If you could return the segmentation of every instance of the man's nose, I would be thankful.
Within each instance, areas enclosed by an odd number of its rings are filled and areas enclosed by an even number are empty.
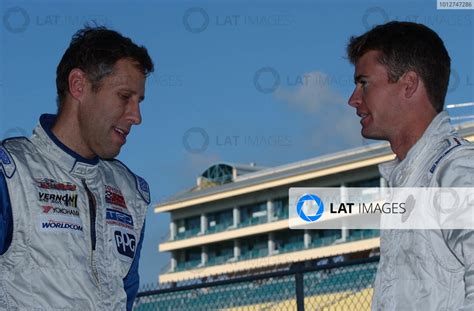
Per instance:
[[[130,108],[128,112],[127,118],[132,125],[137,125],[141,123],[142,121],[141,113],[140,111],[139,102],[137,101],[132,103],[131,102]]]
[[[356,87],[353,92],[348,101],[348,104],[353,107],[356,107],[360,105],[361,101],[360,91],[359,91],[357,87]]]

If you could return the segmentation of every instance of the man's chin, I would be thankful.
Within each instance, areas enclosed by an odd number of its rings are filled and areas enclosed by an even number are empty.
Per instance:
[[[105,150],[98,154],[99,158],[106,160],[114,159],[115,157],[119,155],[121,147],[116,150]]]
[[[362,127],[361,133],[362,137],[367,138],[365,139],[380,140],[386,140],[386,138],[379,134],[375,133],[372,132],[367,129],[363,128]]]

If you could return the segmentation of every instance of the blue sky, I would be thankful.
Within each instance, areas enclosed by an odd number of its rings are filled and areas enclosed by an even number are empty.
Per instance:
[[[473,10],[436,10],[436,1],[345,1],[217,1],[205,2],[164,1],[69,1],[65,4],[57,1],[0,1],[0,139],[10,136],[30,135],[41,113],[55,113],[55,69],[74,32],[90,19],[117,30],[146,46],[155,62],[156,72],[147,80],[146,99],[142,106],[143,124],[133,130],[119,158],[150,183],[153,204],[164,201],[170,196],[193,186],[198,175],[215,162],[255,163],[262,166],[275,166],[370,143],[360,137],[360,127],[353,109],[346,104],[353,87],[352,77],[353,69],[345,57],[345,47],[350,36],[361,34],[374,25],[391,20],[413,21],[423,23],[437,31],[443,39],[452,59],[451,85],[447,97],[447,103],[473,102]],[[142,283],[155,282],[159,273],[168,264],[168,256],[157,252],[157,245],[166,238],[169,226],[169,215],[155,215],[151,206],[147,216],[147,228],[142,255],[141,267]],[[473,107],[450,110],[455,117],[473,115]]]

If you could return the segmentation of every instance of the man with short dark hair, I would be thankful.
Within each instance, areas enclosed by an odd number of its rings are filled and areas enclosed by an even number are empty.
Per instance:
[[[147,207],[150,202],[149,186],[144,179],[133,174],[124,164],[113,158],[119,154],[132,127],[141,123],[140,103],[144,98],[146,76],[153,71],[153,63],[145,48],[137,45],[119,33],[103,27],[85,27],[74,35],[57,68],[58,115],[43,115],[31,138],[17,138],[4,140],[0,146],[0,309],[131,310],[139,285],[138,266]]]
[[[362,127],[362,136],[373,139],[387,140],[396,156],[394,161],[380,165],[380,171],[391,187],[470,187],[474,185],[474,146],[459,136],[449,123],[449,116],[443,109],[450,73],[450,58],[442,40],[434,31],[421,24],[395,21],[380,25],[360,36],[351,38],[347,50],[348,57],[355,66],[355,89],[349,100],[349,105],[356,108]],[[474,310],[474,230],[381,230],[381,256],[375,283],[372,310]]]

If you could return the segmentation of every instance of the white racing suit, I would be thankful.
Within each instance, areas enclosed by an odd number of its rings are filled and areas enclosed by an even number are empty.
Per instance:
[[[17,138],[4,141],[0,147],[0,310],[121,310],[130,309],[138,288],[138,263],[146,212],[150,197],[148,185],[142,178],[136,176],[117,160],[84,159],[62,144],[50,130],[56,116],[43,115],[31,138]]]
[[[375,283],[372,310],[470,310],[474,310],[474,231],[470,230],[381,230],[381,256]],[[442,111],[431,123],[421,138],[409,151],[406,158],[401,162],[397,159],[379,166],[382,177],[388,180],[391,187],[474,187],[474,146],[457,135],[449,123],[449,115]]]

